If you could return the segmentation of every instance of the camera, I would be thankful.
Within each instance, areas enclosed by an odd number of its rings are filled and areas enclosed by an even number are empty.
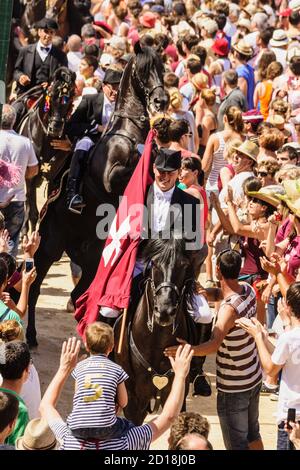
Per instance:
[[[25,260],[25,272],[28,272],[32,270],[34,266],[34,262],[33,258],[29,258]]]

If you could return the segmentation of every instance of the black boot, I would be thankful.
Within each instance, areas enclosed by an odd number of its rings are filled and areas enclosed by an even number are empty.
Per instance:
[[[67,188],[67,201],[68,209],[74,213],[79,214],[81,214],[82,210],[86,205],[83,201],[83,200],[82,196],[77,193],[78,182],[76,178],[70,178],[68,179]]]

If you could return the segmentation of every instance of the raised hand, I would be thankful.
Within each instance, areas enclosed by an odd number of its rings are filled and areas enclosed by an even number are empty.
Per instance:
[[[59,368],[65,372],[69,372],[73,370],[76,365],[78,361],[78,355],[80,350],[81,344],[80,340],[76,339],[76,337],[73,337],[64,342],[62,346],[62,350],[60,360],[60,364]]]

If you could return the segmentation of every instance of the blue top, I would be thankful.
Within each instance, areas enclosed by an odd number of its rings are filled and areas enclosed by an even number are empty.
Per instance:
[[[254,109],[254,103],[253,99],[255,84],[254,73],[254,69],[248,64],[244,64],[240,66],[236,69],[239,78],[242,77],[246,79],[248,87],[247,88],[247,98],[248,108],[249,110]]]

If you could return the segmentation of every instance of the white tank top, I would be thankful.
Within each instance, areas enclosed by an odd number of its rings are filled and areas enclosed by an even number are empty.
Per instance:
[[[211,170],[207,181],[206,190],[213,191],[218,191],[218,177],[220,173],[221,168],[225,166],[227,163],[223,156],[224,153],[225,143],[223,135],[223,132],[219,132],[214,135],[218,137],[219,142],[219,146],[217,150],[213,153]]]

